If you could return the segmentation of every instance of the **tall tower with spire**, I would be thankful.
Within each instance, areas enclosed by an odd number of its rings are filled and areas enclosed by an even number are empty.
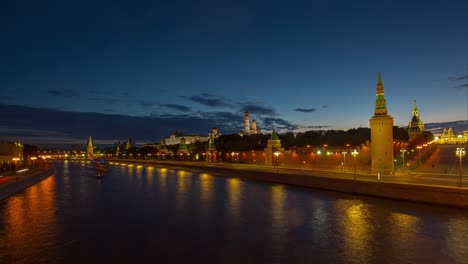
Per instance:
[[[374,116],[370,119],[371,137],[371,169],[373,173],[389,174],[394,171],[393,142],[393,117],[388,114],[385,97],[384,96],[384,86],[380,71],[376,88],[376,98]]]
[[[92,138],[93,137],[89,136],[87,144],[87,151],[86,153],[88,158],[93,158],[94,154],[94,147],[93,143]]]
[[[246,135],[250,135],[250,118],[249,113],[247,110],[244,115],[244,131]]]
[[[416,100],[414,100],[414,104],[412,114],[412,118],[410,122],[409,123],[408,128],[409,142],[411,142],[418,137],[424,132],[424,123],[421,121],[419,111],[416,104]]]

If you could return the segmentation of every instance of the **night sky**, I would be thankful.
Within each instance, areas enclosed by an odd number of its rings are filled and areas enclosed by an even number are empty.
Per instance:
[[[31,143],[43,142],[47,139],[61,140],[86,139],[88,134],[102,140],[123,140],[132,135],[138,141],[157,142],[175,131],[206,135],[214,125],[224,134],[238,132],[242,127],[244,111],[249,111],[260,127],[268,133],[274,126],[281,131],[300,131],[316,129],[345,129],[368,126],[373,112],[378,71],[382,72],[389,114],[395,118],[395,125],[404,126],[410,121],[413,102],[416,98],[423,122],[441,122],[467,119],[468,55],[468,1],[335,1],[331,0],[285,1],[44,1],[24,0],[3,2],[0,11],[1,32],[0,51],[0,138],[6,140],[18,139]]]

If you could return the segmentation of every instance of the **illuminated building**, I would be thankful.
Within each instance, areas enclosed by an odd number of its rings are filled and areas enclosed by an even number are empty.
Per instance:
[[[189,150],[185,140],[183,136],[180,141],[179,146],[177,153],[177,154],[181,155],[179,154],[189,154]]]
[[[468,131],[465,131],[461,134],[455,134],[451,128],[448,129],[444,128],[443,132],[440,136],[439,134],[438,137],[437,143],[442,144],[463,144],[467,142],[468,142]]]
[[[239,135],[241,136],[255,134],[261,134],[261,130],[258,128],[257,127],[257,123],[255,119],[251,121],[253,122],[250,125],[250,115],[248,111],[247,110],[244,114],[244,129],[239,131]]]
[[[24,146],[19,141],[11,142],[0,141],[0,162],[4,162],[21,161],[23,160],[23,154]]]
[[[87,149],[86,154],[87,158],[93,158],[94,154],[94,147],[93,143],[92,138],[93,137],[89,136],[87,144]]]
[[[244,131],[246,135],[250,135],[250,118],[249,113],[247,110],[244,115]]]
[[[386,100],[384,96],[384,86],[380,72],[379,71],[378,82],[376,88],[376,98],[374,116],[370,119],[371,137],[371,171],[374,173],[388,174],[393,173],[394,169],[393,144],[393,117],[387,114]]]
[[[416,100],[414,100],[414,104],[413,109],[411,122],[410,120],[408,127],[409,142],[411,142],[418,137],[423,134],[424,130],[424,124],[420,119],[419,111],[416,104]]]

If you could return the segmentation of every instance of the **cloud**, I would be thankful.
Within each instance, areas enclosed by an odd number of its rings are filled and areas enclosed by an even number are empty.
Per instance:
[[[158,103],[154,102],[141,100],[137,102],[139,103],[139,104],[144,107],[151,107],[157,104]]]
[[[263,118],[262,123],[262,129],[265,129],[270,130],[274,128],[278,130],[283,130],[292,131],[300,128],[300,126],[296,124],[290,123],[289,121],[279,118],[265,117],[267,118]]]
[[[324,108],[328,108],[328,106],[326,105],[324,105],[320,107]]]
[[[183,112],[187,112],[191,110],[191,108],[183,105],[175,104],[162,104],[161,106],[171,109]]]
[[[59,90],[53,89],[49,89],[51,90],[47,90],[47,93],[54,96],[68,98],[75,98],[78,96],[74,91],[70,89]]]
[[[332,126],[324,125],[318,125],[314,126],[304,126],[300,128],[311,129],[324,129],[329,128]]]
[[[315,108],[296,108],[294,111],[306,113],[311,113],[317,111],[317,109]]]
[[[182,96],[180,97],[188,100],[205,106],[212,107],[231,107],[232,105],[229,101],[223,98],[217,98],[213,95],[205,93],[204,93],[200,96],[196,95],[190,96]]]
[[[468,74],[464,75],[458,76],[450,76],[448,79],[451,81],[459,81],[467,79],[468,81]]]
[[[271,116],[276,116],[277,114],[275,109],[271,107],[267,106],[263,106],[262,103],[249,102],[247,103],[238,103],[242,106],[241,107],[240,111],[244,112],[247,111],[250,113],[258,115]]]
[[[125,139],[132,136],[138,141],[159,142],[161,138],[166,137],[176,130],[183,133],[205,135],[214,127],[222,127],[222,133],[232,133],[240,128],[233,129],[239,123],[228,119],[230,115],[222,114],[218,116],[214,113],[204,115],[196,114],[149,116],[144,117],[86,112],[73,112],[42,108],[38,108],[0,104],[0,124],[8,124],[8,130],[0,130],[2,139],[11,141],[18,140],[23,141],[28,138],[28,143],[40,145],[53,137],[80,140],[85,144],[88,136],[93,136],[96,140]],[[242,116],[237,118],[242,121]]]
[[[466,84],[461,84],[460,87],[464,88],[468,88],[468,83],[464,83]]]
[[[100,102],[105,104],[112,105],[118,103],[120,100],[116,98],[107,98],[92,96],[85,95],[85,96],[81,95],[75,91],[70,89],[59,90],[55,89],[51,89],[46,91],[47,94],[57,97],[61,97],[66,99],[83,100],[89,101]],[[94,95],[101,94],[101,95],[106,93],[104,93],[100,91],[94,93]]]

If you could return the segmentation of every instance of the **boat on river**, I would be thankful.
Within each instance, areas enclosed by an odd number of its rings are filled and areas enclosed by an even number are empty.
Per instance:
[[[98,174],[101,175],[109,170],[109,164],[106,160],[100,159],[95,159],[91,161],[93,163],[98,175]]]

